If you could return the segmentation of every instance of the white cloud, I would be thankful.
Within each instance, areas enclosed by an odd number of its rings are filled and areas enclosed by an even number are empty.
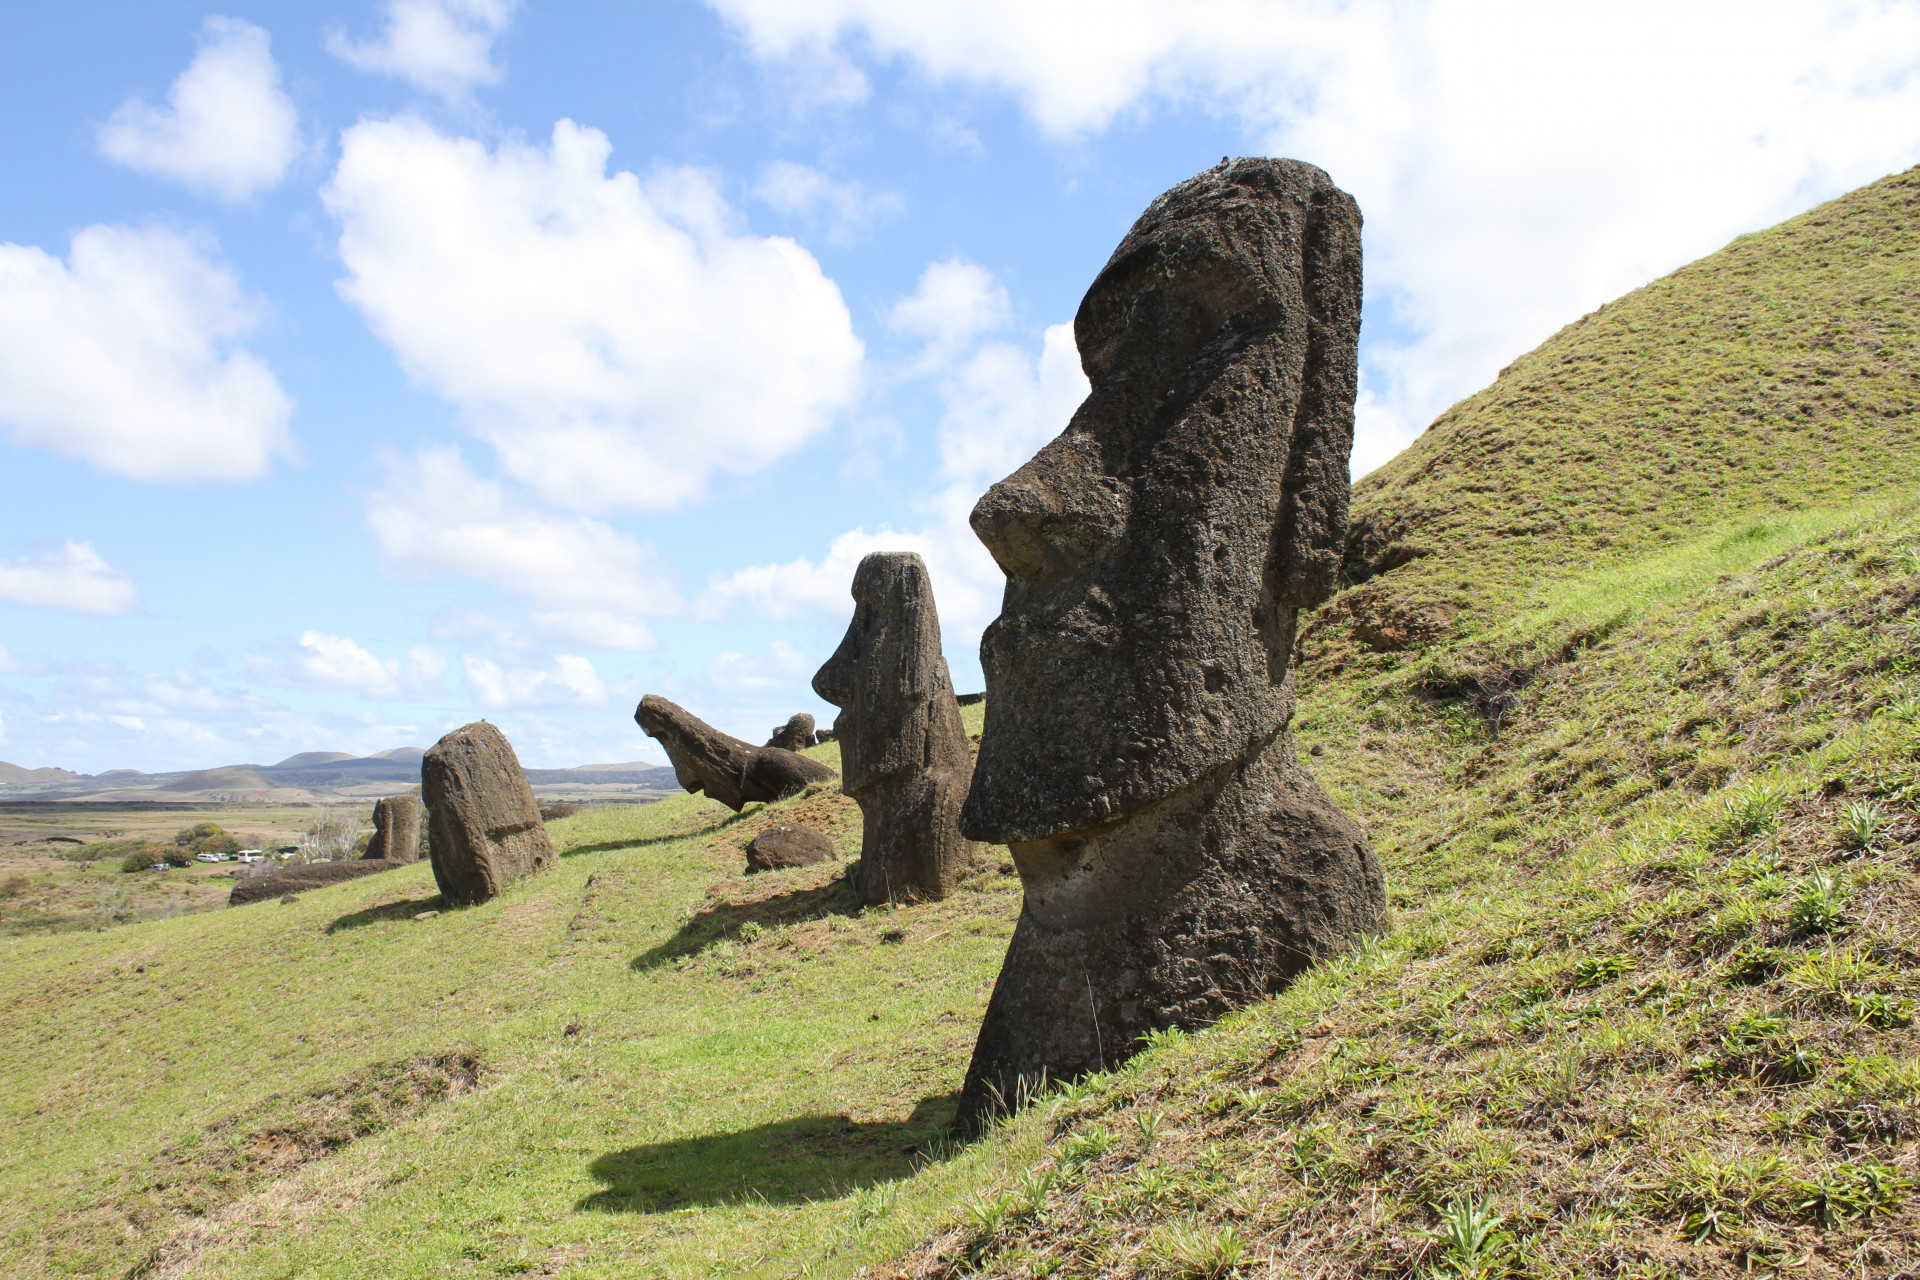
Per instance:
[[[17,443],[41,446],[84,459],[105,470],[141,480],[248,480],[264,471],[274,455],[291,452],[291,401],[263,361],[238,344],[256,325],[255,313],[230,271],[206,257],[200,244],[170,231],[96,225],[75,234],[67,263],[33,246],[0,243],[0,422]]]
[[[1777,6],[1748,11],[1717,4],[1556,5],[1380,0],[1334,5],[1314,0],[1114,0],[1091,22],[1083,5],[1037,0],[902,4],[889,0],[710,0],[762,57],[777,61],[807,47],[910,64],[935,82],[986,88],[1013,96],[1041,131],[1061,141],[1105,129],[1128,114],[1199,108],[1236,121],[1254,148],[1318,162],[1358,198],[1367,219],[1369,307],[1355,471],[1364,471],[1398,450],[1448,403],[1486,383],[1508,361],[1595,305],[1749,231],[1916,160],[1920,145],[1920,10],[1905,5]]]
[[[542,706],[561,704],[599,705],[607,700],[606,688],[589,660],[578,655],[558,654],[551,671],[525,668],[505,669],[492,661],[472,655],[463,658],[467,683],[477,700],[487,708]]]
[[[656,642],[641,617],[676,611],[680,601],[669,570],[650,546],[598,519],[547,512],[499,482],[476,476],[452,448],[427,448],[411,459],[389,458],[386,484],[369,498],[366,520],[379,550],[390,566],[406,577],[456,576],[493,585],[531,600],[538,607],[530,621],[547,638],[605,648],[650,648]]]
[[[863,352],[838,289],[809,254],[788,238],[744,234],[707,174],[687,168],[661,171],[644,182],[630,173],[605,174],[610,145],[604,134],[561,120],[547,149],[509,141],[490,152],[476,140],[445,136],[416,119],[361,123],[345,131],[340,164],[323,197],[342,225],[340,251],[349,273],[339,288],[395,352],[412,378],[460,407],[474,431],[495,446],[505,469],[551,503],[581,509],[667,510],[701,498],[713,473],[757,471],[819,434],[855,393]]]
[[[377,41],[355,43],[338,31],[330,31],[326,40],[329,51],[360,70],[396,75],[453,103],[465,100],[475,86],[499,83],[502,73],[492,60],[492,44],[503,31],[517,6],[517,0],[387,0],[385,29]]]
[[[97,144],[104,155],[120,163],[237,200],[278,183],[301,150],[297,110],[281,86],[279,70],[270,53],[268,32],[250,23],[212,15],[205,20],[198,53],[169,89],[166,108],[156,108],[140,98],[128,98],[97,131]]]
[[[917,366],[923,370],[935,370],[951,361],[960,348],[984,334],[1003,327],[1011,317],[1012,307],[1006,291],[986,268],[956,257],[928,265],[922,274],[914,293],[894,304],[887,319],[895,330],[925,339],[926,347]]]
[[[1061,431],[1090,389],[1081,370],[1070,323],[1047,328],[1037,355],[991,333],[1009,319],[1005,291],[988,271],[973,264],[954,260],[930,265],[913,293],[889,313],[896,328],[926,337],[927,347],[913,368],[932,377],[946,406],[937,432],[941,460],[936,489],[923,503],[927,523],[915,531],[854,529],[835,537],[825,556],[752,566],[713,581],[698,601],[697,612],[712,617],[742,609],[779,620],[812,610],[831,617],[851,615],[850,584],[859,560],[874,550],[915,551],[925,559],[938,598],[944,641],[949,651],[967,652],[999,608],[1005,578],[972,531],[967,519],[981,491],[1018,467]]]
[[[36,674],[43,670],[42,664],[31,660],[14,656],[4,644],[0,644],[0,674]]]
[[[378,657],[350,638],[307,629],[295,642],[281,642],[273,654],[247,654],[247,663],[253,675],[264,680],[309,689],[351,691],[377,698],[427,695],[438,691],[438,682],[448,666],[445,657],[428,645],[413,646],[404,662],[399,656]]]
[[[59,549],[32,556],[0,560],[0,601],[105,616],[126,616],[139,610],[141,597],[133,581],[125,571],[106,562],[89,543],[68,541]]]
[[[776,161],[765,167],[754,193],[761,201],[784,214],[825,228],[830,240],[841,245],[857,241],[878,224],[899,217],[904,211],[904,201],[896,192],[875,192],[859,180],[836,181],[818,169],[788,161]]]

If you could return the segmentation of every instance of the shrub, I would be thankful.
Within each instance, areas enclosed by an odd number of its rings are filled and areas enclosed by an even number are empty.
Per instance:
[[[123,872],[140,872],[162,864],[161,859],[153,849],[143,847],[130,852],[123,857],[121,868]]]

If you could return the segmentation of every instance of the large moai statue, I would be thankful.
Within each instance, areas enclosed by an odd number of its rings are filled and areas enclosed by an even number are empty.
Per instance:
[[[1091,392],[1060,436],[978,501],[971,524],[1007,576],[1003,610],[981,639],[988,702],[981,748],[960,828],[974,840],[1008,843],[1024,883],[1025,904],[981,1029],[961,1100],[959,1126],[967,1132],[1041,1082],[1114,1066],[1152,1029],[1200,1027],[1283,986],[1308,964],[1383,923],[1384,877],[1363,836],[1298,761],[1287,728],[1295,705],[1290,665],[1297,613],[1331,594],[1345,535],[1361,292],[1361,213],[1318,167],[1256,157],[1225,162],[1166,192],[1137,221],[1084,297],[1074,326]]]
[[[859,803],[863,816],[862,849],[855,886],[868,903],[878,903],[913,896],[944,898],[973,863],[977,847],[959,833],[958,816],[971,776],[970,750],[941,648],[939,623],[927,570],[918,554],[880,551],[863,558],[852,583],[855,613],[841,644],[812,680],[819,697],[841,708],[833,729],[842,751],[842,791]]]
[[[510,882],[552,867],[556,859],[535,798],[512,746],[497,727],[480,720],[447,734],[425,753],[422,763],[423,797],[428,816],[431,869],[444,897],[453,906],[471,906],[497,896]]]
[[[724,734],[662,696],[649,694],[644,696],[633,717],[645,733],[662,743],[683,789],[691,793],[701,792],[737,811],[751,801],[770,802],[797,793],[811,783],[834,777],[834,769],[798,753],[771,746],[761,747]]]
[[[765,746],[796,752],[815,744],[815,719],[810,713],[796,713],[783,725],[774,728],[771,737]]]
[[[383,859],[398,863],[410,863],[418,861],[421,829],[424,808],[419,798],[410,793],[380,799],[376,802],[372,817],[374,833],[362,858],[379,860]]]

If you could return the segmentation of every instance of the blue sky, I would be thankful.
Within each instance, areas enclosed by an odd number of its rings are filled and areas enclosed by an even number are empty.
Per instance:
[[[977,634],[997,608],[999,576],[964,524],[972,499],[1062,427],[1083,390],[1067,322],[1108,252],[1153,195],[1228,154],[1290,154],[1325,167],[1366,212],[1368,287],[1356,474],[1379,464],[1513,357],[1599,303],[1749,231],[1920,159],[1920,15],[1913,6],[1497,5],[810,0],[637,4],[422,0],[335,4],[8,2],[0,68],[0,759],[28,766],[165,769],[420,744],[481,715],[503,726],[530,766],[663,758],[629,719],[640,694],[657,691],[756,741],[797,709],[830,718],[807,684],[846,624],[851,568],[867,550],[910,547],[929,559],[957,686],[978,688]]]

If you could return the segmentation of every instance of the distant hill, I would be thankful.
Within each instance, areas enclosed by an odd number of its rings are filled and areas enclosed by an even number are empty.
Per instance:
[[[308,768],[340,761],[352,760],[358,758],[349,753],[317,751],[296,753],[271,768]]]
[[[266,777],[264,771],[244,766],[190,772],[164,784],[159,789],[167,791],[184,792],[208,790],[231,791],[260,791],[271,790],[286,784]]]

